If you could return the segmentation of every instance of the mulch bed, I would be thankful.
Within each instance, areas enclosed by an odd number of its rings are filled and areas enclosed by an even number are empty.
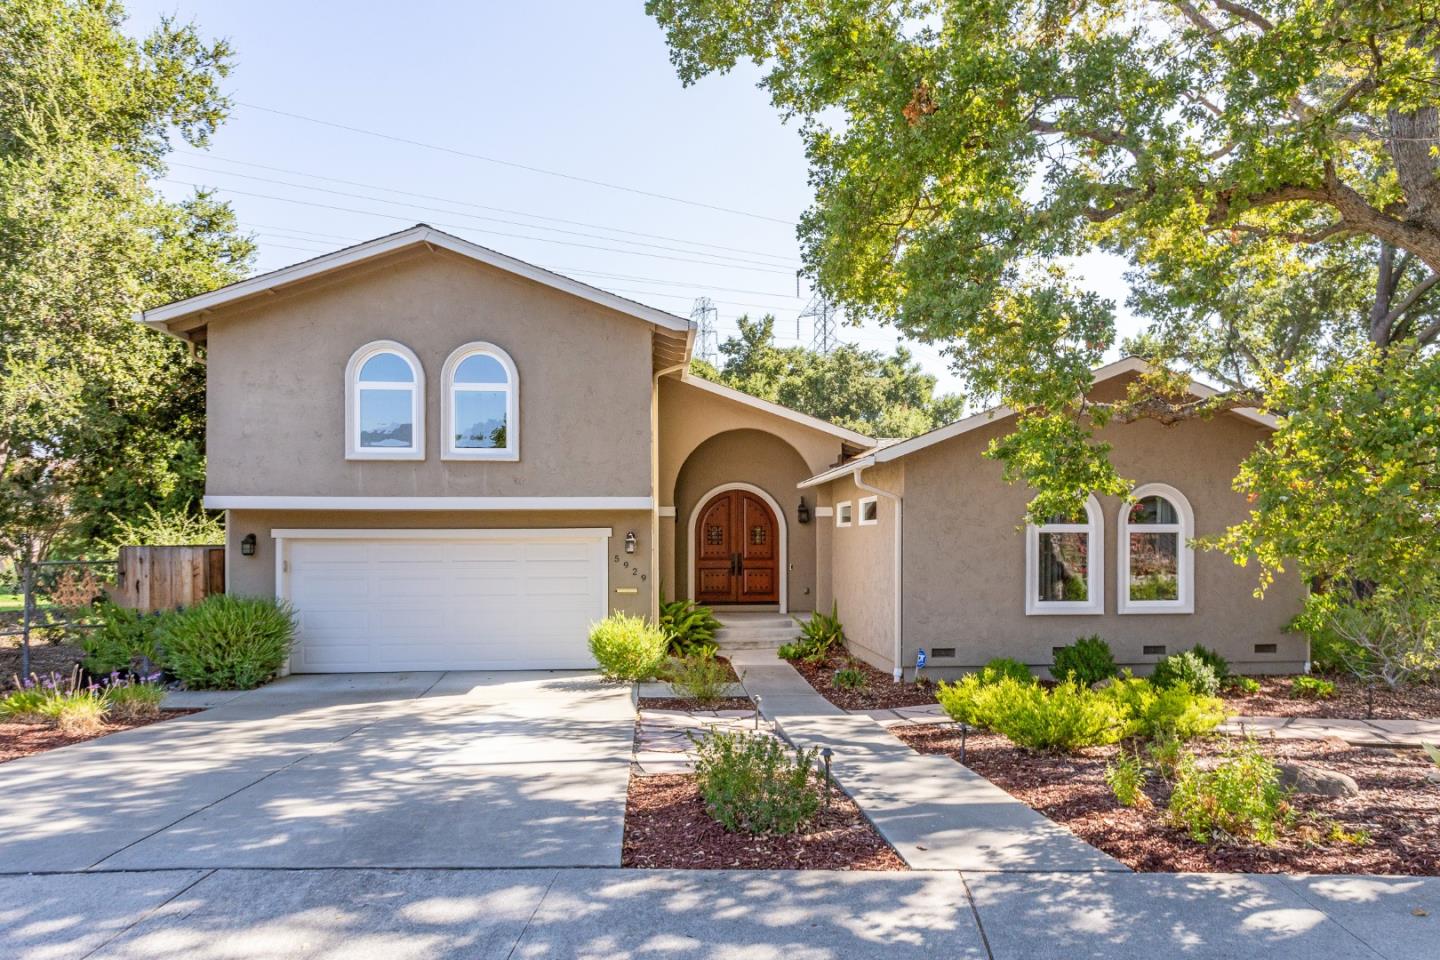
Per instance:
[[[646,709],[692,711],[743,710],[754,711],[754,702],[747,698],[724,698],[709,704],[702,704],[693,698],[659,698],[643,697],[638,699],[638,708],[642,710]]]
[[[41,676],[56,672],[67,678],[84,653],[78,647],[63,643],[53,644],[44,639],[32,637],[30,671]],[[11,677],[20,673],[21,648],[21,638],[17,636],[0,636],[0,686],[8,686]]]
[[[841,652],[831,654],[824,662],[816,663],[800,660],[788,661],[816,690],[834,705],[847,710],[878,710],[935,704],[934,684],[924,679],[919,683],[895,683],[890,674]],[[858,689],[845,689],[834,686],[832,682],[836,671],[847,667],[861,670],[867,677],[867,685]]]
[[[1393,691],[1381,687],[1374,690],[1374,709],[1372,718],[1366,715],[1366,688],[1351,677],[1324,677],[1336,684],[1334,697],[1316,700],[1290,698],[1291,676],[1258,676],[1253,678],[1262,685],[1260,692],[1252,695],[1228,692],[1221,692],[1228,711],[1238,715],[1324,718],[1331,719],[1440,719],[1440,685],[1415,686]]]
[[[103,729],[96,733],[87,735],[64,735],[53,724],[0,722],[0,763],[43,752],[72,744],[91,740],[124,730],[132,729],[199,712],[198,709],[162,710],[157,717],[120,721],[107,721]]]
[[[1338,740],[1259,740],[1260,749],[1274,760],[1302,761],[1353,776],[1362,793],[1354,799],[1294,795],[1297,825],[1274,846],[1202,844],[1165,822],[1168,788],[1153,775],[1147,791],[1155,807],[1143,811],[1118,805],[1103,778],[1106,763],[1121,749],[1117,746],[1093,748],[1077,756],[1025,752],[997,733],[971,733],[967,739],[966,765],[1027,804],[1135,870],[1146,872],[1284,872],[1440,875],[1440,787],[1424,780],[1429,763],[1421,751],[1355,747]],[[946,754],[958,759],[960,733],[951,726],[905,725],[890,731],[919,752]],[[1368,831],[1371,842],[1362,846],[1327,838],[1332,821],[1347,832]],[[1192,742],[1191,749],[1202,757],[1221,754],[1229,738]]]
[[[785,836],[755,836],[728,832],[707,814],[693,775],[672,774],[632,778],[629,786],[621,866],[652,869],[813,869],[871,871],[906,871],[906,865],[841,791],[833,791],[829,810],[823,810],[802,833]]]

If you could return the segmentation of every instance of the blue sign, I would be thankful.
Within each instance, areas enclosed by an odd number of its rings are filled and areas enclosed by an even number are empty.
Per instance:
[[[925,650],[922,648],[917,651],[916,662],[916,669],[918,670],[925,667],[927,660],[927,656]]]

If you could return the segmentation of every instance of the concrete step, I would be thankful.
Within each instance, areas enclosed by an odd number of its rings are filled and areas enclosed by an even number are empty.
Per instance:
[[[796,625],[792,624],[788,626],[746,627],[723,627],[715,632],[715,637],[794,637],[800,635],[801,631]]]

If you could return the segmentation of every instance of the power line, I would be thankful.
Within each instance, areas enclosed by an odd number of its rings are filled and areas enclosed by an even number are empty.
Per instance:
[[[569,219],[531,213],[524,211],[478,203],[312,173],[264,164],[227,158],[194,149],[191,154],[195,156],[248,167],[400,195],[438,201],[471,208],[631,235],[671,241],[732,252],[800,263],[799,258],[786,255],[774,254],[717,244]],[[212,168],[195,166],[178,161],[170,161],[173,165],[184,166],[209,172],[246,176],[235,172]]]
[[[700,358],[713,363],[718,354],[718,339],[715,325],[719,312],[714,302],[707,296],[702,296],[695,299],[690,317],[697,327],[695,352]]]
[[[238,106],[364,135],[539,174],[667,201],[791,226],[795,225],[793,221],[752,212],[641,189],[534,166],[417,140],[240,101],[234,101]]]

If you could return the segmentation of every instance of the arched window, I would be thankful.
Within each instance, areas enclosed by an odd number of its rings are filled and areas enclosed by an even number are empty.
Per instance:
[[[1100,614],[1104,613],[1103,578],[1104,542],[1103,515],[1097,500],[1090,495],[1082,513],[1070,517],[1058,516],[1043,525],[1027,525],[1025,607],[1026,615],[1069,614]]]
[[[1118,612],[1124,614],[1157,613],[1192,613],[1194,608],[1193,573],[1193,550],[1189,544],[1194,535],[1193,514],[1187,500],[1179,491],[1165,484],[1153,483],[1136,488],[1132,493],[1132,500],[1121,505],[1118,544]]]
[[[519,394],[518,373],[508,354],[492,344],[475,342],[464,345],[453,352],[445,364],[442,424],[444,437],[442,455],[446,459],[497,460],[519,460]]]
[[[415,354],[403,345],[393,341],[376,341],[362,347],[351,356],[346,372],[346,459],[396,459],[415,460],[424,458],[424,372]]]

